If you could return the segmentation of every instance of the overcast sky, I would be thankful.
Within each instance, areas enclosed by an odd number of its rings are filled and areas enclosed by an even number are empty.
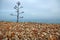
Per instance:
[[[14,13],[12,14],[16,14],[15,10],[13,9],[15,8],[13,8],[17,1],[20,1],[22,6],[23,6],[23,9],[19,9],[25,12],[23,13],[25,14],[21,14],[20,16],[24,16],[24,19],[45,19],[50,20],[48,19],[55,21],[53,20],[58,21],[59,20],[60,22],[60,0],[0,0],[0,20],[9,19],[9,21],[12,17],[12,19],[16,18],[11,16],[8,14]]]

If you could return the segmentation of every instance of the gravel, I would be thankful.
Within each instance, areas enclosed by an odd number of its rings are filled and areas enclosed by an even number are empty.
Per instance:
[[[60,40],[60,24],[46,24],[38,23],[24,22],[19,23],[13,22],[0,22],[0,40]]]

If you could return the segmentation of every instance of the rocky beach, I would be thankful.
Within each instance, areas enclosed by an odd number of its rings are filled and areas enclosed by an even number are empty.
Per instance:
[[[40,23],[26,22],[18,22],[20,23],[12,22],[0,22],[0,40],[60,40],[60,24],[50,24]]]

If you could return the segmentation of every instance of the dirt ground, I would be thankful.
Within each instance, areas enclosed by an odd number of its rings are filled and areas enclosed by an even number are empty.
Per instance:
[[[60,40],[60,24],[51,24],[39,23],[25,22],[15,23],[17,22],[0,22],[0,40]]]

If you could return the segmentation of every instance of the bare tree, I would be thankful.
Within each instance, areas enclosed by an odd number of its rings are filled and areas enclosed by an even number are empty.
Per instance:
[[[17,18],[17,22],[19,22],[19,18],[23,18],[23,16],[20,16],[18,15],[25,12],[23,10],[22,12],[18,9],[24,8],[20,5],[22,4],[18,1],[16,4],[18,4],[14,6],[14,8],[16,11],[17,15],[11,14],[12,16],[16,16]]]

